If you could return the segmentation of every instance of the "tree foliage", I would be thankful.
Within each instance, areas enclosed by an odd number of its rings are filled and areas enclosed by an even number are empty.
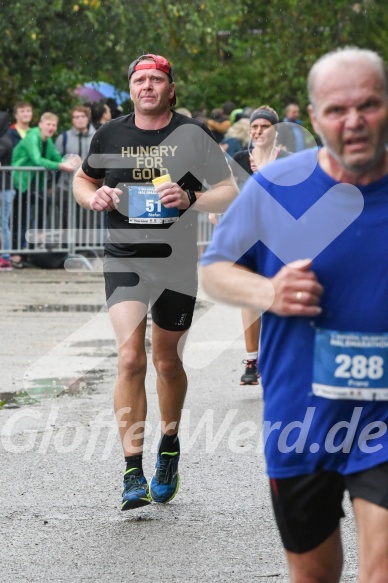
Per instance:
[[[149,52],[164,54],[173,63],[177,87],[178,104],[194,109],[219,107],[225,100],[233,100],[236,104],[257,106],[265,102],[280,110],[288,100],[297,99],[304,108],[307,104],[306,75],[311,64],[322,54],[339,46],[356,45],[377,50],[384,58],[388,55],[388,17],[384,0],[365,0],[355,3],[344,0],[269,0],[265,3],[260,0],[195,0],[189,2],[158,0],[146,3],[142,0],[36,0],[32,6],[30,0],[0,0],[1,19],[0,24],[0,109],[10,109],[15,100],[22,98],[31,101],[37,111],[52,110],[64,115],[75,101],[73,91],[77,84],[93,80],[106,80],[122,90],[127,88],[126,72],[129,62],[141,54]]]
[[[2,65],[0,69],[0,108],[9,108],[18,99],[28,100],[41,112],[47,110],[59,112],[67,111],[76,100],[73,91],[77,84],[101,77],[109,77],[109,71],[116,62],[115,52],[116,38],[115,29],[122,27],[123,17],[122,3],[118,0],[110,0],[111,11],[109,15],[101,0],[77,0],[73,1],[61,0],[35,0],[34,5],[28,0],[17,0],[12,2],[6,0],[0,3],[1,16],[0,25],[0,55]]]

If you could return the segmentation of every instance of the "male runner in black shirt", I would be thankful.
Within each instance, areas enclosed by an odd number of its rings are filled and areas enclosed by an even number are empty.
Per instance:
[[[74,195],[80,206],[97,211],[108,211],[108,239],[105,251],[104,270],[108,308],[118,344],[118,375],[115,389],[114,402],[126,463],[122,510],[139,507],[151,502],[168,503],[179,489],[179,450],[178,427],[187,387],[187,379],[178,351],[183,349],[184,337],[191,324],[197,287],[197,248],[196,244],[197,210],[223,212],[238,191],[222,153],[207,127],[199,121],[178,114],[171,109],[175,102],[175,87],[169,62],[163,56],[147,54],[140,57],[131,63],[128,74],[134,113],[105,123],[94,135],[88,155],[74,180]],[[157,384],[162,432],[155,472],[149,486],[143,474],[142,461],[144,430],[147,406],[145,383],[147,361],[145,346],[146,317],[149,305],[152,313],[152,356],[157,375]],[[158,182],[158,178],[165,176],[166,182]],[[212,187],[205,193],[204,184]]]

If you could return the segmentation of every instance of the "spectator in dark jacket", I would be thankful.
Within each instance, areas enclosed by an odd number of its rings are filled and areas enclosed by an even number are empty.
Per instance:
[[[91,103],[91,120],[92,124],[96,130],[102,125],[108,121],[112,119],[111,111],[108,105],[101,101]]]
[[[10,171],[2,170],[1,166],[11,166],[12,146],[11,138],[8,134],[9,126],[9,115],[5,112],[0,112],[0,249],[5,251],[0,256],[0,271],[7,271],[11,270],[10,254],[9,252],[11,245],[10,221],[11,207],[13,199],[15,195],[15,191],[10,188],[11,184],[11,180]]]
[[[14,107],[14,113],[15,123],[10,126],[8,130],[8,134],[11,139],[13,147],[14,147],[25,137],[28,130],[29,130],[33,114],[32,106],[28,103],[23,101],[18,101]]]

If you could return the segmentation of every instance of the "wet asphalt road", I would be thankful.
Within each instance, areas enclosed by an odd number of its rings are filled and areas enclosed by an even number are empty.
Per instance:
[[[153,583],[224,582],[243,583],[288,581],[287,569],[271,510],[260,437],[262,403],[259,387],[239,387],[244,348],[238,310],[225,307],[210,310],[211,305],[201,293],[196,312],[196,321],[185,352],[189,386],[181,428],[181,489],[175,499],[166,506],[153,504],[145,508],[123,513],[119,510],[124,463],[113,417],[112,400],[116,358],[115,345],[104,302],[103,277],[99,272],[70,273],[61,270],[26,269],[0,274],[2,333],[0,339],[3,366],[0,381],[1,496],[0,515],[0,580],[6,582],[126,582]],[[159,432],[154,370],[150,362],[147,380],[149,407],[144,463],[147,477],[152,474]],[[347,517],[342,526],[346,548],[343,582],[356,581],[356,545],[353,521]]]

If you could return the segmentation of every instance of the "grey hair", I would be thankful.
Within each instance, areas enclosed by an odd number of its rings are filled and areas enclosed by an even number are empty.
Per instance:
[[[375,52],[368,49],[364,49],[354,46],[339,48],[324,55],[317,60],[310,70],[307,81],[308,91],[310,102],[314,107],[316,82],[320,71],[329,62],[335,63],[354,64],[359,64],[361,60],[368,63],[370,67],[374,68],[381,78],[384,84],[386,94],[388,95],[388,69],[386,64],[382,58]]]

